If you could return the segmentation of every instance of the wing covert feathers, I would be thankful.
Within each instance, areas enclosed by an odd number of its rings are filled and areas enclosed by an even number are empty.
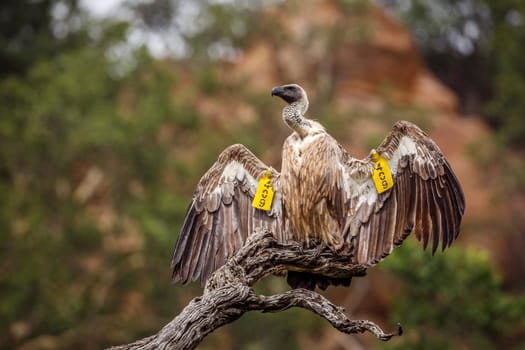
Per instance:
[[[413,124],[405,121],[401,121],[395,124],[391,132],[376,151],[387,159],[394,178],[394,186],[388,191],[381,194],[376,194],[372,181],[358,181],[356,176],[349,175],[356,183],[350,206],[356,214],[349,218],[346,240],[354,249],[357,263],[374,265],[385,257],[413,231],[417,239],[421,241],[424,248],[430,245],[433,254],[440,244],[443,250],[451,244],[458,234],[465,207],[465,199],[460,185],[449,164],[438,147],[423,131]],[[372,163],[371,156],[362,160],[350,159],[349,164],[356,163]]]
[[[374,265],[388,255],[412,232],[425,248],[430,245],[433,254],[440,245],[443,250],[456,239],[465,207],[465,199],[460,185],[454,173],[438,147],[423,131],[410,122],[400,121],[395,124],[391,132],[377,148],[377,152],[388,161],[394,182],[394,187],[378,195],[371,177],[374,165],[371,155],[362,160],[353,158],[332,138],[321,129],[298,149],[293,135],[284,144],[282,176],[273,169],[271,175],[275,195],[271,210],[267,212],[253,208],[251,204],[260,179],[268,167],[242,145],[233,145],[223,151],[214,164],[199,181],[176,244],[172,259],[173,281],[186,283],[200,278],[202,283],[243,245],[248,235],[258,227],[268,228],[280,242],[293,238],[307,244],[310,239],[324,241],[337,251],[343,247],[353,253],[354,263]],[[301,276],[296,276],[295,280],[301,282]],[[289,196],[283,199],[283,192]]]
[[[211,273],[224,264],[244,243],[248,234],[252,233],[256,227],[265,227],[271,230],[281,240],[281,204],[279,186],[279,174],[272,168],[271,176],[275,194],[271,210],[266,212],[253,208],[251,204],[257,187],[257,181],[264,174],[268,167],[251,153],[248,149],[241,145],[233,145],[224,150],[213,165],[200,180],[187,211],[182,227],[177,240],[172,259],[173,281],[185,283],[199,279],[203,284]]]

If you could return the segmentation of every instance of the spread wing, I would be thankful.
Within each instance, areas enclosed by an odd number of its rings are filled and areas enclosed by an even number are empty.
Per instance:
[[[248,234],[252,233],[256,227],[265,227],[275,234],[277,239],[281,239],[281,196],[279,180],[280,175],[274,170],[271,171],[272,186],[275,192],[272,206],[270,211],[263,211],[252,207],[252,201],[256,191],[259,179],[264,175],[268,167],[242,145],[232,145],[222,152],[215,163],[200,180],[188,209],[180,232],[175,247],[172,260],[173,273],[172,278],[174,282],[188,283],[199,278],[203,284],[211,273],[223,265],[245,242]]]
[[[391,132],[377,149],[378,154],[387,159],[394,181],[394,187],[378,195],[371,177],[374,162],[370,156],[362,160],[348,158],[346,191],[350,194],[350,215],[345,227],[345,240],[353,247],[358,263],[373,265],[389,254],[397,246],[413,231],[425,249],[430,242],[434,253],[440,242],[443,250],[450,245],[459,233],[460,224],[465,207],[465,199],[460,185],[449,164],[436,144],[421,129],[409,122],[401,121],[395,124]]]

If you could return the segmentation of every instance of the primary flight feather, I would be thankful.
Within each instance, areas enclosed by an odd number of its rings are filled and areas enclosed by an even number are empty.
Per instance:
[[[353,158],[319,123],[305,117],[308,106],[308,98],[303,88],[295,83],[272,88],[271,95],[281,97],[286,103],[282,113],[283,120],[293,131],[283,144],[281,173],[267,166],[241,144],[233,145],[224,150],[198,183],[178,237],[172,259],[173,281],[185,283],[198,279],[204,283],[211,273],[224,264],[243,244],[256,228],[267,228],[280,241],[301,241],[306,246],[321,243],[338,252],[343,252],[351,257],[349,263],[372,266],[385,257],[413,231],[425,248],[430,244],[433,253],[441,243],[442,250],[448,247],[458,235],[465,204],[464,196],[460,185],[449,164],[434,141],[416,125],[406,121],[398,121],[383,142],[364,159]],[[293,287],[324,288],[329,284],[348,284],[349,280],[339,281],[311,274],[288,272],[288,281]],[[263,176],[269,176],[275,194],[270,208],[267,212],[251,205],[259,182]],[[378,159],[383,159],[389,167],[393,183],[390,188],[380,193],[372,178]]]

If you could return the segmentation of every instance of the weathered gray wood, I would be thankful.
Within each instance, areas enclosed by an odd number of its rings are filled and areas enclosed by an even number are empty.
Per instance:
[[[371,332],[380,340],[388,340],[393,336],[401,334],[401,327],[394,333],[384,333],[379,326],[368,320],[351,320],[344,314],[344,309],[335,305],[318,293],[304,289],[294,289],[277,295],[267,296],[255,294],[251,286],[261,279],[270,274],[289,270],[313,272],[331,277],[344,278],[366,275],[366,267],[361,265],[348,265],[349,258],[334,254],[328,249],[306,249],[299,244],[283,244],[276,241],[270,232],[257,232],[250,237],[243,248],[222,267],[215,272],[207,282],[202,296],[195,298],[169,323],[156,334],[130,344],[112,347],[113,350],[136,349],[194,349],[204,337],[216,329],[237,319],[248,311],[277,312],[293,307],[300,307],[311,311],[324,318],[339,331],[350,334],[355,333]]]

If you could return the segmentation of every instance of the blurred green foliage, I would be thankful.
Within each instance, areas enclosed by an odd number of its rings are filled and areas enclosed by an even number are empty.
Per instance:
[[[0,78],[13,73],[23,73],[34,63],[42,58],[51,56],[66,47],[82,43],[81,38],[74,33],[66,38],[58,39],[53,31],[53,15],[51,10],[56,2],[52,0],[30,1],[4,0],[0,5]],[[71,8],[70,14],[76,13],[77,5],[76,0],[62,1]],[[82,36],[86,33],[77,33]]]
[[[518,0],[445,0],[441,1],[423,0],[382,0],[381,2],[393,9],[411,30],[431,70],[459,95],[464,113],[480,113],[497,131],[497,139],[502,147],[516,147],[525,150],[525,90],[525,73],[522,62],[525,58],[525,2]]]
[[[493,85],[492,89],[493,93],[486,107],[486,113],[489,121],[496,125],[499,131],[498,138],[503,145],[518,146],[525,150],[525,117],[525,69],[522,63],[525,58],[525,48],[522,44],[525,40],[525,3],[517,0],[509,0],[503,1],[491,0],[486,2],[490,10],[493,28],[491,37],[489,58],[494,75]]]
[[[195,183],[226,145],[241,141],[257,154],[281,147],[272,141],[285,138],[280,119],[266,118],[273,110],[260,94],[237,89],[237,95],[256,109],[255,120],[226,128],[204,118],[194,102],[204,95],[219,100],[223,91],[220,59],[228,59],[244,46],[254,34],[269,33],[276,29],[256,12],[262,2],[192,2],[203,9],[202,17],[207,19],[200,30],[179,32],[189,48],[186,54],[193,59],[173,61],[155,59],[142,47],[127,47],[124,56],[116,54],[135,24],[87,18],[75,1],[26,1],[6,0],[0,6],[0,229],[0,349],[12,349],[21,346],[25,349],[97,349],[150,335],[171,319],[200,290],[198,286],[170,286],[169,257]],[[399,277],[405,291],[393,306],[392,322],[402,321],[409,333],[398,344],[400,348],[441,348],[458,344],[479,348],[510,343],[524,314],[523,301],[502,290],[501,282],[484,255],[459,248],[430,260],[409,243],[381,265]],[[300,348],[297,334],[319,337],[326,322],[301,309],[272,315],[251,313],[207,338],[202,346],[221,346],[229,336],[232,349]],[[500,59],[493,62],[501,73],[501,94],[490,107],[496,117],[507,118],[506,111],[519,104],[521,84],[517,73],[521,50],[516,38],[521,36],[503,25],[497,41],[501,46]],[[166,30],[190,2],[184,0],[165,2],[133,2],[132,13],[151,29]],[[328,109],[318,113],[331,115],[326,124],[342,136],[350,134],[349,126],[341,126],[344,117]],[[269,294],[286,288],[283,279],[270,279],[256,291]],[[407,110],[389,106],[389,115],[378,115],[384,119],[407,115]],[[412,105],[410,119],[428,120],[426,112]],[[519,107],[507,117],[518,136]],[[340,9],[350,11],[366,2],[339,1]],[[515,142],[513,135],[504,142]]]
[[[171,173],[180,180],[194,175],[180,170],[185,167],[178,157],[170,155],[169,147],[183,146],[199,125],[199,114],[184,101],[173,99],[169,90],[178,83],[173,69],[154,63],[147,53],[141,49],[134,51],[136,65],[132,73],[115,79],[116,62],[109,60],[105,52],[122,39],[126,28],[121,24],[100,26],[100,39],[72,43],[58,50],[42,54],[24,69],[5,71],[0,83],[0,189],[3,199],[0,203],[0,253],[2,257],[0,268],[0,348],[13,348],[21,339],[33,339],[34,348],[50,341],[54,348],[97,348],[117,342],[119,332],[98,327],[99,319],[127,322],[128,332],[156,329],[156,324],[147,324],[149,318],[173,316],[176,290],[169,288],[169,253],[174,241],[174,232],[186,209],[188,194],[180,185],[165,183],[166,174]],[[179,137],[167,145],[160,136],[164,129],[176,129]],[[122,314],[123,309],[145,317],[138,322]],[[34,3],[28,2],[15,11],[33,11]],[[146,300],[159,299],[160,303],[143,310]],[[53,47],[61,40],[48,35],[48,46]],[[150,284],[152,274],[166,284]],[[36,9],[45,13],[52,5],[49,1],[47,9]],[[20,52],[19,55],[30,55],[32,51]]]
[[[497,273],[487,252],[455,246],[447,250],[445,254],[438,253],[433,258],[429,251],[423,252],[416,241],[408,240],[380,265],[379,269],[392,273],[401,283],[401,287],[392,302],[392,310],[390,317],[392,322],[402,322],[406,332],[403,337],[396,339],[395,349],[449,349],[453,348],[486,349],[504,348],[509,349],[523,349],[516,345],[515,337],[524,331],[525,299],[522,295],[512,295],[504,290],[501,277]]]

